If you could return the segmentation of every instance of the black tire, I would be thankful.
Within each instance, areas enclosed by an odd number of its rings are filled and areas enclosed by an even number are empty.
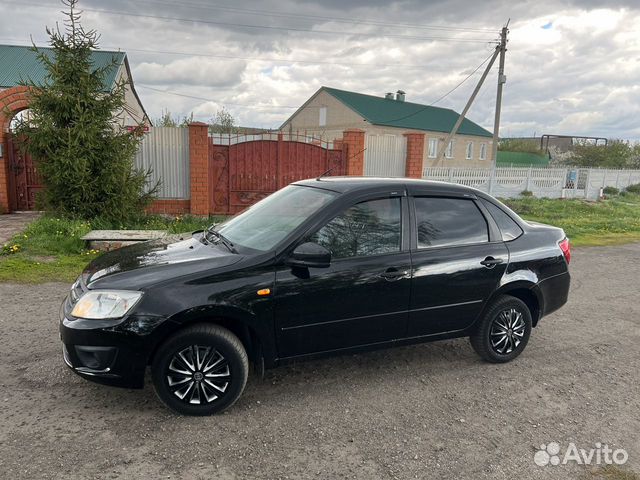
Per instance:
[[[512,360],[522,353],[528,342],[532,328],[531,312],[525,303],[519,299],[508,295],[501,295],[495,299],[487,309],[481,319],[475,332],[469,339],[474,350],[485,360],[493,363],[504,363]]]
[[[241,396],[246,384],[249,367],[247,354],[240,340],[227,329],[215,324],[198,324],[180,331],[161,345],[156,353],[151,369],[152,378],[156,394],[165,405],[176,412],[187,415],[209,415],[220,412],[231,406]]]

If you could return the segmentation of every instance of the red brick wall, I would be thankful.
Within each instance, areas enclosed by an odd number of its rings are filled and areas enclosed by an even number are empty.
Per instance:
[[[422,173],[424,150],[425,134],[421,133],[408,133],[404,135],[407,139],[406,162],[406,169],[405,176],[411,178],[415,178],[419,179],[422,178]]]
[[[348,129],[343,132],[342,146],[347,148],[347,164],[346,175],[353,176],[360,176],[364,175],[364,160],[365,134],[363,130],[357,129]]]
[[[147,213],[162,214],[181,215],[190,213],[190,199],[156,199],[145,209]]]
[[[207,215],[210,213],[209,170],[209,150],[208,128],[207,124],[200,122],[194,122],[189,125],[190,172],[191,196],[191,213],[195,215]]]
[[[19,86],[0,91],[0,143],[3,155],[0,159],[0,211],[9,212],[9,183],[7,134],[9,129],[9,125],[12,118],[16,113],[28,107],[28,87]]]

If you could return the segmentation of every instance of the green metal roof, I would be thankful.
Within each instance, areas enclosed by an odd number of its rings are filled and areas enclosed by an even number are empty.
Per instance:
[[[429,106],[420,104],[353,92],[326,87],[321,88],[326,91],[363,117],[370,123],[376,125],[439,132],[450,132],[460,115],[451,109]],[[491,133],[477,124],[465,118],[458,130],[458,134],[491,137]]]
[[[47,72],[37,57],[37,53],[33,51],[31,47],[7,45],[0,45],[0,88],[8,88],[19,85],[30,80],[37,85],[42,85],[46,79]],[[119,67],[124,62],[126,55],[124,52],[103,51],[92,51],[93,65],[95,69],[105,67],[115,61],[117,66],[109,70],[105,78],[105,90],[111,89],[115,83]],[[53,56],[53,49],[46,47],[38,47],[39,51],[49,56]]]

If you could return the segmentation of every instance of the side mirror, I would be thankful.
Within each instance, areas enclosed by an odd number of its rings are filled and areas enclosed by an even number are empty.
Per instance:
[[[330,267],[331,257],[331,252],[320,245],[312,242],[306,242],[296,247],[286,262],[289,266],[302,267],[325,268]]]

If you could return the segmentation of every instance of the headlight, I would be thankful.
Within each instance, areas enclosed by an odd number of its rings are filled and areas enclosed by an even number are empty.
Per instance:
[[[112,291],[90,291],[86,293],[78,300],[71,313],[72,316],[85,319],[115,319],[123,317],[139,300],[144,293],[135,291],[114,290]]]

